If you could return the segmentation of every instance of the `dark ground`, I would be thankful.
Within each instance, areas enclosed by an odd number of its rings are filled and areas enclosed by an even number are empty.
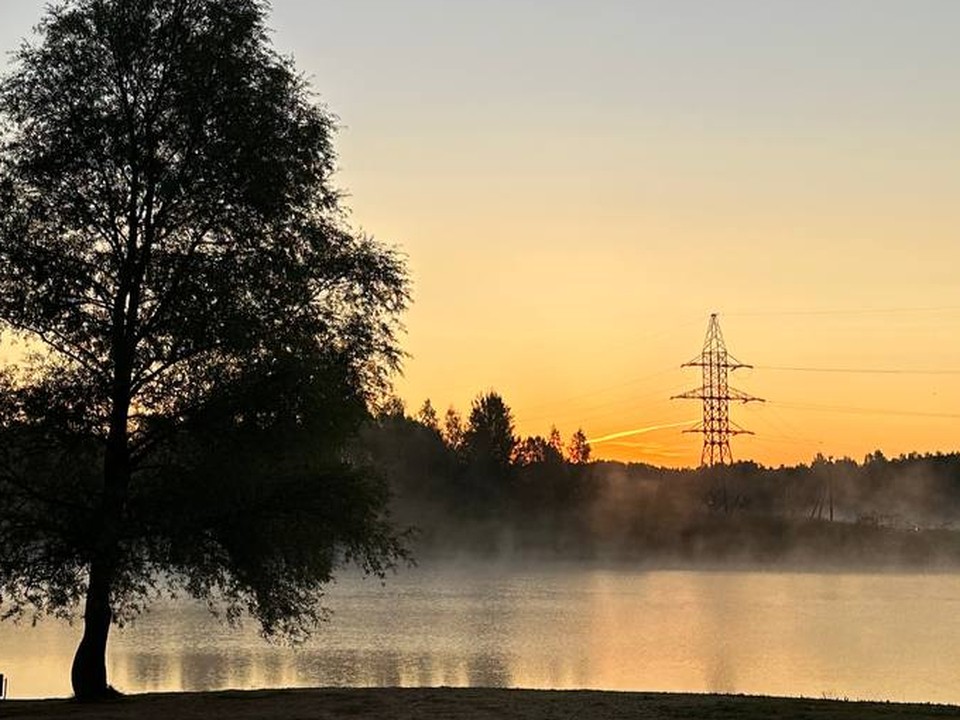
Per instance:
[[[795,720],[837,718],[843,720],[960,718],[960,708],[951,706],[738,696],[578,691],[544,691],[477,689],[336,689],[132,695],[107,703],[86,705],[64,700],[0,702],[0,718],[23,718],[103,720],[166,720],[211,718],[285,720],[331,720],[335,718],[410,720],[417,719],[454,718],[470,720],[525,718],[536,720],[603,720],[617,718],[641,720],[668,720],[693,718],[750,720],[772,718]]]

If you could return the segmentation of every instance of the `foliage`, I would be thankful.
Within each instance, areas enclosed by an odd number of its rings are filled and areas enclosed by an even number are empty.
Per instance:
[[[486,475],[465,459],[461,448],[445,443],[416,419],[404,418],[391,425],[380,424],[368,437],[375,461],[389,479],[404,517],[422,530],[417,554],[458,553],[501,554],[505,552],[571,559],[609,558],[657,563],[734,561],[768,563],[857,563],[865,566],[956,565],[960,560],[960,454],[906,455],[892,460],[877,452],[867,455],[861,465],[851,459],[816,456],[810,464],[770,469],[749,461],[709,468],[677,469],[603,461],[577,462],[577,453],[561,458],[549,440],[537,435],[517,440],[508,473],[499,472],[493,461],[486,461]]]
[[[564,452],[563,444],[561,434],[555,425],[551,426],[547,441],[553,450],[560,455],[563,456]]]
[[[261,0],[69,0],[49,9],[38,28],[39,42],[22,46],[0,90],[4,142],[0,151],[0,322],[37,349],[29,366],[3,376],[0,427],[3,465],[0,480],[0,591],[7,615],[29,610],[70,615],[85,596],[85,633],[73,672],[78,696],[103,694],[102,657],[109,623],[141,608],[161,574],[199,596],[223,595],[234,612],[242,606],[261,621],[264,632],[300,635],[318,616],[317,591],[344,559],[382,573],[403,551],[383,516],[387,493],[382,482],[349,465],[342,450],[399,365],[398,317],[408,301],[405,267],[397,253],[346,227],[334,184],[333,120],[289,61],[271,48]]]
[[[439,418],[429,399],[426,399],[418,412],[417,417],[418,422],[428,428],[439,432]]]
[[[460,452],[463,448],[465,436],[465,432],[462,419],[459,413],[451,406],[445,413],[442,431],[442,436],[447,446],[456,452]]]
[[[567,456],[572,463],[577,464],[583,464],[589,461],[591,453],[591,448],[582,429],[579,428],[571,437],[567,450]]]
[[[513,455],[513,464],[524,466],[546,463],[555,464],[561,462],[563,458],[560,452],[547,440],[540,436],[528,436],[516,444]]]
[[[505,468],[509,466],[516,442],[512,413],[501,396],[493,391],[477,396],[473,402],[464,437],[465,451],[469,459],[500,468]]]

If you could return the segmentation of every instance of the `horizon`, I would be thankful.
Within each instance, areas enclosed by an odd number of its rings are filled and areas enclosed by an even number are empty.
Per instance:
[[[699,384],[698,372],[679,366],[699,351],[709,314],[718,311],[730,354],[756,367],[735,372],[730,383],[768,402],[730,408],[732,420],[758,434],[733,439],[733,458],[771,466],[809,462],[817,453],[835,457],[956,451],[960,396],[960,294],[954,270],[960,260],[960,178],[952,159],[960,101],[945,89],[957,85],[960,51],[953,38],[960,6],[945,0],[860,2],[818,7],[802,2],[608,2],[589,8],[562,2],[547,17],[535,3],[443,5],[436,0],[419,0],[399,8],[380,0],[340,8],[276,1],[270,21],[279,53],[292,53],[323,101],[340,117],[338,184],[349,192],[352,222],[406,252],[415,286],[404,345],[410,356],[395,386],[411,413],[428,397],[441,414],[450,404],[465,413],[476,394],[495,388],[513,409],[519,435],[546,434],[554,423],[566,438],[580,426],[591,439],[620,436],[594,445],[594,457],[685,468],[698,464],[702,439],[680,432],[701,415],[697,404],[668,397]],[[5,9],[0,43],[10,51],[40,17],[45,1],[29,0]]]

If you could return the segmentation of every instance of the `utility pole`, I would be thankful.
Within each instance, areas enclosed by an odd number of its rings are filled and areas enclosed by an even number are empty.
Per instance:
[[[760,398],[752,396],[729,386],[728,381],[729,372],[741,368],[751,368],[752,366],[739,362],[727,352],[717,316],[714,312],[710,317],[704,344],[700,355],[686,363],[681,367],[700,367],[702,371],[702,383],[700,387],[672,397],[671,399],[697,399],[702,401],[702,421],[684,432],[703,434],[704,439],[701,457],[701,466],[732,464],[730,439],[733,435],[753,433],[732,422],[729,417],[729,405],[731,401],[744,403],[764,401]]]

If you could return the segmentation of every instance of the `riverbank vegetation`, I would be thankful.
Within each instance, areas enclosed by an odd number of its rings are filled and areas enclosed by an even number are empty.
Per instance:
[[[878,451],[859,461],[818,456],[807,465],[771,468],[748,462],[700,469],[667,469],[639,463],[589,461],[590,449],[579,430],[566,443],[555,428],[545,437],[517,437],[508,404],[496,392],[479,395],[465,421],[452,409],[441,422],[430,404],[408,415],[398,403],[390,404],[364,432],[365,448],[393,487],[395,512],[400,522],[418,527],[420,555],[469,553],[484,556],[503,554],[583,560],[606,559],[659,564],[736,562],[748,564],[933,568],[956,565],[960,559],[960,535],[954,522],[960,517],[960,454],[910,455],[889,459]]]

